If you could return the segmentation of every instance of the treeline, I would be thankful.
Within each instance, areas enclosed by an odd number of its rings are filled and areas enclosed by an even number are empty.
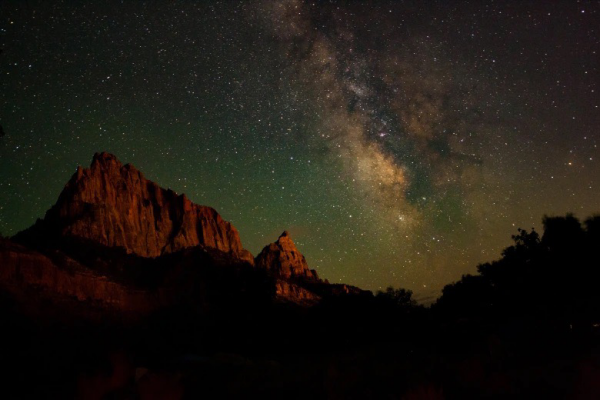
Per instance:
[[[600,321],[600,216],[589,217],[582,223],[570,213],[563,217],[543,217],[543,235],[533,229],[529,231],[521,229],[512,237],[514,244],[503,250],[500,260],[478,265],[478,275],[464,275],[460,281],[446,286],[440,298],[432,307],[433,311],[443,318],[486,319],[497,321],[517,318],[550,321],[557,327],[578,328],[589,328]]]

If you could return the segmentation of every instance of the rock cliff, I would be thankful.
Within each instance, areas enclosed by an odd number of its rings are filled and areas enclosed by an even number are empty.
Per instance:
[[[253,256],[242,247],[238,232],[232,224],[224,220],[213,208],[192,203],[186,196],[161,188],[155,183],[146,179],[143,174],[130,164],[124,165],[113,155],[106,153],[95,153],[90,169],[79,167],[60,195],[56,204],[49,210],[44,218],[31,228],[29,234],[42,230],[44,235],[83,238],[110,247],[123,247],[127,252],[146,257],[154,257],[191,247],[201,245],[232,254],[253,264]]]
[[[284,231],[280,236],[277,241],[266,246],[255,259],[255,265],[259,268],[264,268],[271,274],[277,278],[313,281],[318,281],[319,279],[316,271],[309,268],[305,258],[297,249],[288,232]]]
[[[313,292],[299,285],[278,278],[275,283],[275,294],[277,300],[287,302],[308,306],[318,303],[321,299],[321,297]]]
[[[187,197],[163,188],[148,180],[132,165],[124,165],[110,153],[96,153],[89,168],[79,168],[66,185],[54,206],[33,226],[9,240],[0,241],[0,290],[35,308],[47,300],[85,310],[88,303],[99,309],[142,314],[182,304],[209,310],[234,304],[234,309],[259,303],[261,307],[274,300],[306,306],[318,303],[322,298],[357,293],[359,289],[341,285],[332,285],[319,279],[316,271],[311,269],[286,230],[275,242],[265,247],[255,259],[243,248],[236,228],[225,220],[212,208],[192,203]],[[28,301],[28,293],[40,293],[39,301]]]

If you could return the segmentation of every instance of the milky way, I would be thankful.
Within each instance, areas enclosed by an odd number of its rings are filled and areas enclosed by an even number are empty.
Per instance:
[[[311,2],[291,0],[219,3],[155,2],[144,4],[109,2],[98,5],[63,2],[36,6],[4,1],[0,6],[0,122],[6,135],[0,138],[0,232],[11,235],[33,223],[52,204],[77,164],[87,165],[95,151],[108,151],[143,170],[148,178],[187,195],[197,203],[211,205],[239,228],[243,242],[254,254],[288,228],[311,266],[325,277],[375,290],[390,285],[413,289],[422,300],[439,292],[443,285],[475,271],[476,263],[497,258],[518,227],[539,227],[542,215],[573,212],[581,218],[600,211],[600,167],[597,162],[600,132],[598,3],[558,2],[551,4],[489,1],[449,5],[444,2]]]

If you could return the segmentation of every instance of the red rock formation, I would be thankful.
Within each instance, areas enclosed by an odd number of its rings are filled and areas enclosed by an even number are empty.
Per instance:
[[[49,299],[55,302],[63,303],[84,302],[102,309],[116,310],[122,313],[144,314],[168,304],[172,295],[164,291],[149,292],[144,290],[136,290],[110,280],[106,277],[94,272],[63,255],[59,264],[42,254],[6,240],[0,240],[0,287],[3,291],[14,294],[21,302],[34,304]],[[29,293],[35,293],[36,300]]]
[[[312,305],[318,303],[321,297],[310,291],[296,284],[279,279],[276,282],[276,299],[280,301],[289,302],[301,305]]]
[[[257,267],[266,269],[275,277],[283,279],[297,279],[315,281],[319,280],[316,270],[310,270],[304,256],[299,252],[287,231],[284,231],[275,243],[266,246],[256,258],[254,263]]]
[[[96,153],[90,168],[86,169],[79,167],[62,192],[55,206],[50,209],[41,223],[47,233],[54,231],[57,235],[85,238],[109,247],[119,246],[125,248],[127,252],[146,257],[154,257],[193,246],[202,245],[233,254],[253,264],[253,256],[242,247],[238,232],[232,224],[223,220],[213,208],[192,203],[185,195],[178,195],[173,191],[160,188],[157,184],[146,179],[143,174],[130,164],[122,165],[115,156],[107,153]]]
[[[283,232],[276,242],[265,247],[256,259],[242,247],[238,232],[232,224],[223,220],[213,208],[194,204],[184,196],[159,187],[131,165],[122,165],[112,154],[95,154],[90,169],[78,168],[60,195],[56,204],[32,227],[16,236],[14,240],[0,242],[0,288],[22,298],[33,289],[54,301],[97,304],[101,309],[138,312],[153,310],[174,304],[171,293],[189,290],[195,300],[221,302],[220,293],[227,292],[228,296],[252,292],[257,299],[258,289],[280,301],[310,305],[327,296],[353,294],[359,289],[343,285],[331,285],[319,279],[316,271],[309,269],[306,259],[297,249],[288,232]],[[265,278],[263,273],[249,268],[245,261],[269,272],[273,280]],[[142,283],[147,280],[158,286],[138,286],[135,282],[138,277]],[[137,267],[151,272],[147,276],[137,275]],[[126,256],[119,248],[141,257]],[[132,276],[124,273],[130,265],[133,269]],[[258,274],[244,276],[243,270]],[[243,279],[248,279],[254,287],[247,286]],[[226,274],[221,274],[221,266],[225,267]],[[164,276],[155,271],[166,271]],[[34,251],[20,244],[39,250]]]

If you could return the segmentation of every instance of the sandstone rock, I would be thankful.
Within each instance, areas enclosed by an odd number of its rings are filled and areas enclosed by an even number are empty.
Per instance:
[[[312,305],[317,303],[321,298],[321,297],[310,291],[296,284],[280,279],[275,282],[276,288],[276,300],[289,302],[301,305]]]
[[[252,255],[242,247],[238,232],[232,224],[224,220],[213,208],[192,203],[186,196],[161,188],[157,184],[146,179],[143,174],[130,164],[124,165],[113,155],[106,153],[96,153],[89,169],[78,168],[60,195],[57,203],[47,213],[44,219],[30,229],[44,230],[45,234],[82,238],[110,247],[123,247],[127,252],[146,257],[155,257],[194,246],[201,245],[236,255],[240,259],[253,263]]]
[[[160,291],[151,292],[129,288],[113,281],[80,265],[75,261],[63,255],[58,264],[47,256],[6,240],[0,240],[0,288],[5,292],[13,294],[20,302],[34,304],[48,300],[61,303],[83,302],[101,309],[118,311],[122,313],[144,314],[169,303],[171,295]],[[35,299],[31,297],[30,292],[35,294]]]
[[[208,310],[222,303],[228,305],[233,298],[247,304],[265,304],[273,300],[304,305],[314,305],[323,298],[360,293],[360,289],[345,285],[332,285],[319,279],[316,271],[309,268],[305,258],[298,250],[287,230],[275,242],[265,247],[255,259],[241,244],[238,232],[232,224],[226,221],[212,208],[192,203],[187,197],[162,188],[147,179],[134,166],[121,164],[112,154],[96,153],[89,169],[78,168],[60,195],[56,204],[32,227],[20,233],[12,240],[0,240],[0,288],[27,302],[28,293],[39,292],[42,301],[74,303],[77,308],[97,305],[99,309],[141,314],[179,304],[194,304]],[[268,273],[247,267],[250,262]]]
[[[254,263],[257,267],[266,269],[275,277],[283,279],[296,279],[312,281],[318,281],[319,279],[316,270],[310,270],[304,256],[299,252],[287,231],[284,231],[275,243],[266,246],[256,258]]]

